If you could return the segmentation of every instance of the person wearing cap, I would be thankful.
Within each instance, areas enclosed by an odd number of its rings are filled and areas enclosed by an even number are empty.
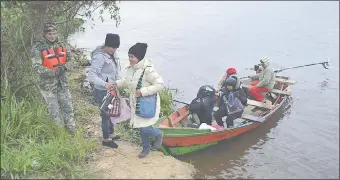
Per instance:
[[[263,101],[264,100],[264,96],[260,93],[271,91],[273,88],[275,84],[275,75],[274,71],[270,65],[269,58],[267,57],[263,57],[260,61],[263,68],[263,70],[258,74],[251,76],[247,76],[250,78],[254,81],[248,91],[248,92],[255,100],[259,101]],[[259,80],[257,81],[254,80]]]
[[[218,82],[218,86],[216,92],[218,93],[221,89],[223,85],[223,82],[231,76],[233,75],[237,75],[237,72],[235,68],[228,68],[225,73],[221,76]]]
[[[223,84],[222,90],[223,92],[221,96],[221,102],[218,106],[218,110],[214,113],[214,117],[216,121],[216,123],[220,126],[224,126],[223,123],[222,118],[227,115],[226,121],[226,125],[228,125],[224,128],[229,128],[233,127],[233,120],[234,120],[241,117],[245,106],[247,105],[247,99],[244,90],[237,85],[237,79],[233,76],[231,76],[225,80]]]
[[[228,68],[226,71],[226,72],[220,79],[218,83],[218,88],[217,88],[215,96],[217,104],[220,104],[222,100],[222,94],[224,94],[226,90],[227,89],[223,88],[226,85],[224,84],[229,77],[234,77],[232,78],[236,79],[237,84],[236,85],[237,88],[243,88],[242,85],[242,83],[237,75],[237,72],[235,68]]]
[[[49,21],[44,24],[43,37],[34,44],[31,50],[31,56],[32,66],[40,92],[44,99],[47,106],[48,111],[51,115],[56,123],[62,127],[65,127],[71,133],[75,133],[76,129],[76,124],[75,124],[73,107],[70,92],[68,88],[68,81],[66,75],[66,71],[70,69],[69,64],[71,58],[70,49],[58,38],[56,22]]]
[[[110,33],[106,35],[105,44],[98,46],[95,50],[91,52],[91,65],[88,72],[87,80],[93,84],[93,94],[95,102],[97,103],[100,108],[104,96],[106,96],[108,90],[111,90],[115,81],[121,77],[119,77],[120,69],[120,64],[119,60],[116,56],[115,52],[120,45],[120,38],[118,34],[112,34]],[[102,120],[101,125],[103,138],[102,145],[107,146],[112,148],[116,148],[119,146],[112,140],[120,138],[114,135],[114,127],[109,116],[104,111],[100,111],[100,115]],[[110,137],[112,138],[110,141]]]
[[[143,151],[139,154],[139,158],[143,158],[149,154],[150,148],[150,144],[149,140],[150,136],[154,137],[155,139],[153,146],[154,149],[158,149],[161,147],[163,134],[158,128],[153,127],[159,118],[160,111],[161,107],[160,97],[158,93],[164,88],[164,83],[163,79],[157,72],[153,64],[149,60],[144,58],[145,56],[148,45],[145,43],[137,43],[129,49],[128,53],[130,65],[127,69],[126,77],[120,80],[116,80],[116,86],[121,87],[127,88],[130,92],[131,117],[130,124],[133,128],[139,128],[142,141]],[[156,108],[156,112],[154,117],[150,118],[142,118],[136,114],[139,105],[138,101],[138,97],[152,95],[157,93]],[[144,75],[142,79],[141,84],[138,82],[144,70]]]

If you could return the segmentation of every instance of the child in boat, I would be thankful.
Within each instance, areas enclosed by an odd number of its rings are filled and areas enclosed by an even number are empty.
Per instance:
[[[222,117],[227,116],[226,120],[227,128],[229,128],[233,127],[233,120],[234,120],[241,117],[245,106],[247,105],[247,98],[245,93],[243,89],[239,86],[237,77],[235,76],[231,76],[233,77],[230,77],[223,83],[222,90],[221,100],[219,105],[219,109],[214,113],[214,117],[216,121],[219,126],[223,126],[223,124]]]

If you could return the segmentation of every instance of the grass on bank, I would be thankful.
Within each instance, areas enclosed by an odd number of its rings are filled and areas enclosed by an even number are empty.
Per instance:
[[[11,90],[2,88],[1,91],[1,144],[1,178],[16,178],[35,177],[48,178],[77,178],[92,177],[92,175],[83,169],[86,163],[87,155],[96,149],[95,141],[83,138],[84,130],[78,123],[78,130],[75,135],[71,135],[63,128],[59,127],[53,123],[44,105],[40,102],[29,102],[23,99],[18,103],[12,96],[13,94]]]

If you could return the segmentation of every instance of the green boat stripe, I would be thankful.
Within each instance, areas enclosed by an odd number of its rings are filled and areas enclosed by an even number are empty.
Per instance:
[[[188,146],[179,146],[167,147],[167,153],[165,154],[163,149],[163,153],[166,155],[168,155],[175,156],[182,155],[193,152],[199,150],[204,149],[210,146],[212,146],[218,144],[218,142],[210,142],[212,143],[203,144]],[[163,148],[164,148],[165,147],[161,147]]]

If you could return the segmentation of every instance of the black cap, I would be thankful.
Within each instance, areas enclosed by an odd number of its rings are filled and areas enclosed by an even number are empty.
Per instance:
[[[120,38],[118,34],[114,34],[108,33],[106,36],[105,42],[105,46],[111,47],[114,48],[119,48],[120,44]]]
[[[139,61],[143,59],[145,56],[148,45],[145,43],[140,43],[138,42],[129,49],[128,54],[131,54],[135,56]]]

